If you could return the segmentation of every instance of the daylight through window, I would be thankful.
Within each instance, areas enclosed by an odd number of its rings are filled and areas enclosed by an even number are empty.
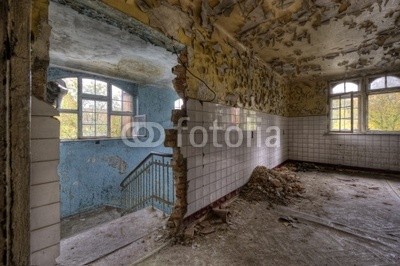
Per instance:
[[[134,105],[133,96],[118,87],[106,82],[94,79],[73,77],[71,78],[64,78],[58,82],[69,91],[63,98],[58,108],[60,112],[61,139],[94,138],[109,138],[107,137],[117,138],[121,137],[121,130],[127,123],[131,123],[134,115]]]
[[[393,75],[387,75],[383,76],[377,76],[368,78],[362,83],[361,80],[354,80],[331,84],[329,94],[329,126],[331,132],[345,132],[349,133],[356,132],[400,132],[400,77]],[[366,84],[362,86],[359,84]]]

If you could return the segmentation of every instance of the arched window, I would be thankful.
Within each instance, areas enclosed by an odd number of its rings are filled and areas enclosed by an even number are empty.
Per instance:
[[[121,137],[121,131],[124,125],[132,122],[134,111],[134,105],[133,96],[116,86],[108,82],[90,78],[82,78],[72,77],[59,80],[58,83],[66,89],[66,93],[58,104],[60,115],[61,130],[60,135],[62,139],[93,138],[117,138]]]
[[[335,132],[349,132],[358,131],[360,126],[359,116],[360,106],[360,81],[346,81],[340,83],[331,85],[330,94],[330,113],[329,111],[330,119],[330,131]]]
[[[343,81],[338,83],[332,83],[329,92],[329,131],[339,133],[343,132],[347,133],[358,132],[383,132],[396,133],[400,132],[400,74],[392,74],[390,75],[383,75],[367,77],[356,80]]]
[[[400,78],[395,76],[383,76],[385,77],[381,77],[373,79],[370,82],[370,90],[374,90],[392,88],[400,88]]]

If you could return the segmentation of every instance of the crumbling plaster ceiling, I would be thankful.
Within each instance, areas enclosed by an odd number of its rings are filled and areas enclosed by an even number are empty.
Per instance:
[[[392,70],[400,66],[400,1],[396,0],[250,0],[243,1],[224,0],[213,8],[213,3],[218,2],[210,0],[207,6],[203,3],[201,13],[203,27],[211,29],[212,25],[219,25],[270,65],[279,73],[290,77],[327,76],[350,75],[361,72]]]
[[[151,44],[138,37],[111,25],[78,13],[78,12],[66,6],[51,2],[49,13],[49,22],[52,28],[50,43],[50,65],[95,73],[103,75],[133,81],[137,83],[159,86],[172,87],[172,81],[175,77],[171,70],[177,63],[177,56],[163,48]]]

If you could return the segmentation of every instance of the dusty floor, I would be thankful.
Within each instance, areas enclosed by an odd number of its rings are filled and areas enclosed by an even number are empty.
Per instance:
[[[400,265],[400,178],[395,176],[382,176],[374,174],[351,172],[312,172],[298,173],[306,189],[305,193],[288,206],[276,206],[271,209],[268,202],[249,203],[240,198],[230,205],[231,224],[221,228],[212,234],[195,238],[192,244],[188,246],[177,245],[169,246],[140,264],[145,265]],[[285,223],[278,220],[282,217],[289,217],[293,222]]]
[[[162,241],[158,241],[157,237],[161,237],[162,235],[158,236],[158,229],[165,224],[166,218],[161,211],[155,209],[147,208],[96,226],[92,228],[61,240],[60,249],[60,256],[57,260],[57,264],[66,266],[79,265],[126,265],[146,255],[152,249],[162,245]]]
[[[103,207],[94,210],[82,213],[62,219],[61,224],[61,238],[63,239],[77,234],[83,232],[96,226],[102,224],[112,221],[121,217],[121,211],[116,208],[110,207]]]

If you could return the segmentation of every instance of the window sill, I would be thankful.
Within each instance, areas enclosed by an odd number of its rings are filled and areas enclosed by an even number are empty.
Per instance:
[[[60,139],[61,144],[62,143],[67,142],[82,142],[89,141],[93,142],[100,141],[114,141],[123,140],[123,138],[82,138],[78,139]],[[131,140],[135,139],[131,137],[130,138],[126,138],[127,140]],[[137,138],[142,138],[145,136],[140,136]]]
[[[371,135],[380,135],[378,136],[387,135],[400,135],[400,132],[326,132],[322,135],[326,136],[329,135],[362,135],[366,136]]]

